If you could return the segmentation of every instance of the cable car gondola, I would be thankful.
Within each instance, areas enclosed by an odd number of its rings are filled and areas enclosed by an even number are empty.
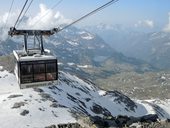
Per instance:
[[[14,35],[23,35],[24,37],[24,49],[22,50],[14,50],[13,52],[16,62],[16,64],[14,72],[17,78],[19,85],[21,89],[27,88],[40,86],[47,85],[50,83],[55,82],[58,80],[58,71],[57,58],[48,50],[43,48],[43,41],[42,37],[45,35],[52,35],[53,33],[53,31],[47,30],[16,30],[15,28],[11,28],[9,32],[9,35],[13,36]],[[38,48],[33,47],[32,49],[28,48],[28,43],[27,43],[29,35],[30,36],[34,36],[38,41],[37,40],[38,44]],[[34,46],[35,44],[37,42],[34,42]]]

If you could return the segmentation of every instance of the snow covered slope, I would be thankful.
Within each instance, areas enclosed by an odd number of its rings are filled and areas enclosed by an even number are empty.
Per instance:
[[[36,127],[41,128],[53,124],[77,122],[76,121],[75,115],[81,113],[90,116],[101,116],[99,117],[108,116],[113,116],[122,115],[133,116],[137,117],[149,114],[159,113],[160,118],[170,118],[170,100],[167,100],[167,102],[159,101],[134,101],[129,98],[121,93],[116,91],[112,91],[106,92],[97,88],[93,83],[87,80],[80,79],[67,73],[61,72],[59,74],[59,80],[57,84],[50,85],[45,87],[42,87],[31,89],[20,90],[14,75],[2,69],[0,72],[0,128],[19,128]]]

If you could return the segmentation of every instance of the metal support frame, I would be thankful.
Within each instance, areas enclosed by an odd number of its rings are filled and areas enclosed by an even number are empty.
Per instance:
[[[28,53],[27,40],[27,34],[24,34],[24,49],[26,53],[27,55]]]
[[[40,38],[41,42],[40,40],[41,46],[41,54],[45,53],[44,52],[43,40],[43,36],[41,35],[40,34]]]
[[[18,30],[15,28],[10,28],[10,32],[9,30],[8,35],[13,36],[15,35],[16,36],[24,35],[24,49],[27,55],[29,54],[28,43],[28,37],[30,36],[34,36],[34,47],[35,49],[36,42],[35,38],[36,38],[39,44],[39,49],[41,52],[42,55],[44,52],[43,37],[44,36],[50,36],[54,34],[58,29],[48,30]]]

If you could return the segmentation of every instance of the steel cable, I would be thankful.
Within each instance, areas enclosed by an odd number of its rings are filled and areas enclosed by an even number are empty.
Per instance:
[[[19,20],[21,15],[22,15],[22,13],[24,10],[28,1],[29,0],[26,0],[26,1],[18,17],[14,25],[14,29],[17,24]]]
[[[19,21],[17,25],[17,28],[21,22],[22,21],[24,17],[31,5],[33,1],[34,0],[31,0],[31,2],[29,4],[22,17]]]
[[[90,16],[99,11],[111,5],[112,4],[117,2],[118,1],[120,0],[112,0],[103,5],[94,10],[83,16],[77,20],[64,27],[60,29],[59,28],[55,28],[56,31],[57,29],[57,32],[63,31],[62,30],[67,28],[80,21],[84,19],[89,16]]]

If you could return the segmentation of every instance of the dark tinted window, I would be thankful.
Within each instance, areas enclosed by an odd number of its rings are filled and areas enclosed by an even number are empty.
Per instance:
[[[56,80],[57,74],[59,72],[55,71],[57,70],[57,61],[55,60],[48,61],[50,60],[46,61],[34,61],[22,62],[21,65],[21,71],[20,75],[21,79],[21,83],[29,83],[36,82],[47,81]]]
[[[32,70],[32,65],[21,65],[21,83],[32,83],[33,81],[33,76],[32,72],[33,68]]]
[[[24,75],[32,74],[32,65],[21,65],[21,74]]]
[[[45,73],[45,64],[35,64],[33,65],[34,67],[34,74]]]
[[[46,66],[46,71],[47,73],[56,72],[56,63],[47,63]]]

